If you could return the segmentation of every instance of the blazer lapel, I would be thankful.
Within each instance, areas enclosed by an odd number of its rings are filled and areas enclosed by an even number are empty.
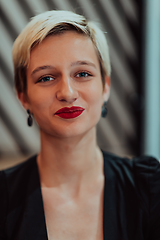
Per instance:
[[[34,166],[32,170],[30,173],[28,185],[26,191],[27,189],[27,197],[25,202],[24,213],[22,220],[21,226],[21,230],[18,239],[29,240],[48,240],[45,219],[43,204],[41,189],[40,184],[40,180],[38,171],[38,167],[35,158]]]
[[[44,214],[43,205],[42,199],[41,190],[42,189],[38,188],[31,194],[33,195],[30,195],[26,204],[23,226],[24,230],[23,233],[23,238],[20,239],[31,240],[48,240]]]

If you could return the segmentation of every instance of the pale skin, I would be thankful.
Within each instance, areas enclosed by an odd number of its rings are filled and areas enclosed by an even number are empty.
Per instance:
[[[102,154],[96,142],[96,125],[99,120],[102,106],[104,101],[108,100],[110,87],[110,81],[109,76],[105,78],[105,86],[102,85],[100,69],[98,58],[94,47],[92,41],[88,38],[75,32],[70,31],[59,35],[47,37],[42,43],[34,48],[31,53],[29,65],[27,69],[27,94],[18,92],[18,96],[25,109],[29,109],[33,114],[40,128],[41,142],[41,150],[37,158],[37,162],[39,170],[43,201],[48,237],[49,240],[82,240],[99,240],[103,239],[103,200],[104,184],[103,161]],[[54,114],[58,109],[73,106],[80,106],[86,110],[79,116],[72,119],[64,119]]]

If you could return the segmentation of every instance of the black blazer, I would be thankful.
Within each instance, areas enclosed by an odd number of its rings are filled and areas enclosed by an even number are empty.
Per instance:
[[[104,160],[105,187],[104,192],[103,226],[104,240],[160,240],[160,165],[158,161],[153,158],[147,157],[135,158],[132,161],[126,158],[122,158],[103,152]],[[47,240],[47,234],[39,176],[37,164],[35,155],[33,157],[23,163],[9,169],[0,172],[0,240]]]

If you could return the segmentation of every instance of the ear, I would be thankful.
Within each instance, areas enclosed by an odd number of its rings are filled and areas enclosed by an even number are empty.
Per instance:
[[[105,76],[105,84],[103,90],[103,96],[104,100],[103,98],[104,102],[107,101],[108,101],[110,94],[110,76]]]
[[[31,108],[30,107],[30,106],[28,98],[26,93],[21,92],[17,92],[17,94],[18,98],[22,105],[26,110]]]

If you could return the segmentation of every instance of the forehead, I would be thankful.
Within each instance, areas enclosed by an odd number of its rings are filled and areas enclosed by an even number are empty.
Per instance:
[[[97,52],[95,47],[91,39],[87,36],[83,34],[78,33],[74,31],[68,31],[60,34],[52,35],[47,36],[44,40],[33,48],[31,52],[29,66],[34,65],[37,63],[41,63],[52,60],[54,62],[58,64],[59,60],[64,63],[64,62],[75,61],[89,60],[94,62],[94,63],[99,65],[99,61]]]

